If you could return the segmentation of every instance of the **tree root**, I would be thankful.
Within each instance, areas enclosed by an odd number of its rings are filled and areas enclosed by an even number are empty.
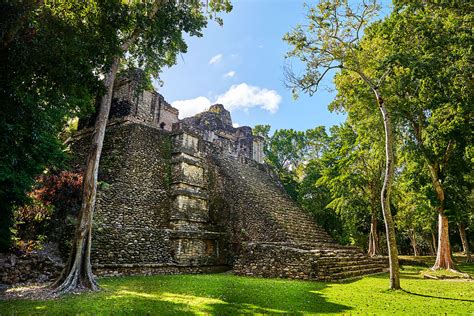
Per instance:
[[[431,268],[428,270],[434,272],[441,271],[445,271],[451,273],[451,275],[442,275],[444,274],[437,275],[433,275],[428,273],[424,273],[422,274],[424,278],[431,279],[438,279],[436,280],[445,279],[460,279],[458,278],[467,279],[471,279],[471,277],[469,274],[461,272],[455,269],[449,268],[451,269],[445,269],[439,268],[437,269]]]

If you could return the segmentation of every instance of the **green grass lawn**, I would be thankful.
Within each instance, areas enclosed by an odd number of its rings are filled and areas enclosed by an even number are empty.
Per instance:
[[[377,275],[343,283],[331,283],[274,279],[261,279],[235,276],[231,274],[152,276],[101,278],[100,283],[104,290],[100,292],[66,296],[60,299],[44,301],[16,300],[12,301],[0,301],[0,315],[25,314],[84,314],[105,315],[128,314],[217,314],[222,315],[252,313],[272,314],[276,313],[309,314],[323,313],[356,314],[474,314],[474,282],[464,281],[427,280],[422,278],[420,272],[425,268],[406,266],[402,272],[402,285],[404,291],[388,291],[388,274]],[[458,266],[462,271],[472,271],[473,264]]]

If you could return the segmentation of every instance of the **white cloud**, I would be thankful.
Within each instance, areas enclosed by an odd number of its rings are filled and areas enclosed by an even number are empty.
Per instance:
[[[204,111],[210,108],[211,104],[210,100],[205,97],[201,96],[194,99],[182,100],[178,100],[171,103],[171,105],[179,110],[179,119],[192,116],[196,114]]]
[[[209,60],[209,64],[217,64],[221,62],[223,57],[223,55],[221,54],[217,54],[219,55],[216,55]]]
[[[236,74],[236,72],[232,70],[233,71],[230,71],[223,75],[225,76],[222,77],[226,78],[230,78],[235,76]]]
[[[206,110],[212,105],[210,104],[221,103],[230,111],[241,110],[248,111],[250,108],[259,107],[272,113],[275,113],[278,109],[282,99],[280,95],[276,91],[249,85],[245,83],[242,83],[237,85],[233,85],[225,93],[214,98],[214,103],[209,98],[202,96],[193,99],[173,101],[171,105],[180,111],[179,118],[189,117]]]
[[[236,123],[234,123],[232,124],[234,128],[236,128],[240,127],[240,124]]]
[[[259,107],[273,113],[277,111],[282,98],[276,91],[249,85],[245,83],[231,86],[229,90],[217,98],[216,102],[222,104],[231,111],[238,109],[248,110],[250,108]]]

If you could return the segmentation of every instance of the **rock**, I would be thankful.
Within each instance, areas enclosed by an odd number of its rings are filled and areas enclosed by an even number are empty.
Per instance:
[[[15,264],[5,264],[0,267],[1,282],[8,285],[15,284],[19,282],[44,282],[50,280],[52,275],[56,275],[62,268],[62,263],[54,261],[49,257],[43,254],[31,253],[22,255],[10,254],[0,254],[0,262],[7,257],[9,262]]]

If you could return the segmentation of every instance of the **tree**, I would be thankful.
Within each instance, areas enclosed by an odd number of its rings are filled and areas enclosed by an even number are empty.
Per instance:
[[[472,61],[470,57],[473,39],[471,27],[472,21],[472,4],[463,1],[453,4],[407,3],[399,0],[395,11],[385,22],[383,37],[390,38],[391,43],[390,50],[391,61],[394,71],[391,84],[396,92],[392,102],[396,105],[397,115],[404,124],[407,140],[412,143],[412,149],[418,152],[423,159],[436,195],[436,211],[438,215],[438,242],[437,257],[433,269],[454,269],[449,238],[449,213],[448,204],[450,200],[448,196],[449,178],[455,178],[456,173],[462,177],[464,167],[454,171],[451,165],[467,166],[461,162],[457,163],[464,155],[466,147],[472,142],[472,106],[473,102]]]
[[[332,198],[330,188],[325,183],[321,183],[320,180],[323,176],[324,169],[325,167],[320,158],[314,158],[305,164],[302,173],[300,182],[298,184],[298,204],[304,209],[313,215],[316,221],[336,240],[340,243],[346,244],[351,242],[351,228],[352,221],[347,221],[336,209],[327,206],[331,203]]]
[[[472,262],[470,246],[470,233],[474,227],[474,172],[473,145],[467,146],[464,156],[457,152],[456,159],[451,160],[449,167],[444,183],[446,190],[447,199],[446,208],[450,221],[455,222],[457,226],[461,242],[463,252],[466,256],[466,262]]]
[[[270,125],[257,125],[253,134],[261,136],[265,139],[265,145],[264,149],[266,162],[274,168],[287,192],[295,201],[300,197],[298,192],[300,184],[305,172],[305,167],[312,159],[321,155],[327,136],[323,126],[318,127],[304,131],[298,131],[291,129],[282,129],[276,130],[272,136],[269,136]]]
[[[270,125],[255,125],[253,129],[252,130],[253,135],[263,137],[265,142],[264,145],[268,145],[269,137],[270,137],[269,135],[271,127]]]
[[[110,53],[109,47],[101,46],[110,35],[111,26],[108,20],[98,19],[101,15],[90,2],[78,1],[7,1],[0,4],[0,72],[0,102],[2,106],[0,123],[0,251],[7,251],[11,246],[10,230],[12,222],[12,210],[29,200],[26,192],[30,191],[36,177],[47,168],[58,167],[65,161],[64,146],[58,137],[68,118],[87,114],[92,111],[95,96],[101,89],[98,73],[102,71],[103,61]],[[89,22],[92,17],[96,19],[94,25]]]
[[[435,201],[435,196],[428,176],[423,167],[423,159],[408,147],[403,145],[400,149],[399,164],[399,170],[396,180],[394,204],[396,205],[397,209],[396,219],[397,227],[401,233],[405,233],[409,239],[415,256],[420,254],[419,240],[425,240],[430,247],[431,251],[434,255],[436,246],[432,244],[432,237],[435,232],[436,218],[432,212]]]
[[[381,212],[379,200],[382,184],[383,165],[382,160],[383,147],[376,144],[380,142],[375,133],[366,133],[377,128],[367,128],[367,117],[362,121],[358,121],[359,126],[350,125],[352,111],[346,123],[331,128],[331,136],[321,160],[322,168],[322,177],[318,180],[318,184],[327,186],[330,190],[332,200],[327,206],[336,210],[345,220],[346,225],[354,236],[363,230],[365,235],[368,229],[368,255],[373,256],[381,254],[379,244],[378,219]]]
[[[296,58],[305,65],[305,71],[300,77],[289,67],[286,72],[288,85],[295,94],[299,91],[314,94],[327,74],[337,70],[352,73],[365,83],[372,93],[373,97],[382,116],[385,136],[385,149],[386,153],[384,181],[381,193],[381,204],[385,222],[390,266],[390,289],[400,289],[399,265],[395,231],[392,215],[390,209],[390,196],[394,170],[392,123],[391,112],[387,105],[383,96],[382,85],[390,70],[386,65],[383,40],[376,45],[362,41],[361,33],[368,24],[377,14],[379,7],[375,0],[371,1],[363,1],[353,8],[348,1],[326,1],[322,0],[313,8],[308,8],[308,22],[306,26],[298,26],[290,33],[286,34],[284,38],[293,48],[288,54],[288,58]]]
[[[335,76],[335,83],[338,93],[330,106],[331,111],[345,111],[347,115],[347,133],[355,135],[345,141],[345,147],[351,154],[352,159],[346,159],[341,167],[341,175],[345,174],[350,180],[355,177],[359,179],[354,185],[354,192],[360,191],[359,196],[366,198],[366,208],[370,210],[371,217],[368,244],[368,255],[373,256],[381,254],[378,228],[379,216],[381,212],[381,204],[379,200],[382,188],[384,167],[383,163],[384,155],[383,121],[378,113],[373,111],[373,96],[371,91],[367,89],[366,84],[349,72],[342,72]],[[395,145],[397,133],[394,140]]]
[[[83,183],[83,199],[71,254],[61,275],[53,286],[58,294],[84,288],[97,290],[98,286],[92,272],[90,260],[92,220],[95,203],[99,163],[112,99],[114,81],[120,64],[126,59],[130,66],[142,69],[147,73],[157,75],[161,67],[165,65],[171,65],[175,63],[177,54],[186,51],[186,45],[183,38],[183,31],[193,36],[201,36],[200,30],[206,25],[207,9],[211,12],[230,11],[231,6],[228,0],[218,0],[210,1],[206,4],[196,1],[153,0],[155,1],[134,1],[117,3],[112,9],[106,8],[107,3],[98,2],[97,6],[110,17],[119,20],[113,41],[117,46],[104,80],[105,94],[101,97],[94,129],[91,148],[87,160]]]

